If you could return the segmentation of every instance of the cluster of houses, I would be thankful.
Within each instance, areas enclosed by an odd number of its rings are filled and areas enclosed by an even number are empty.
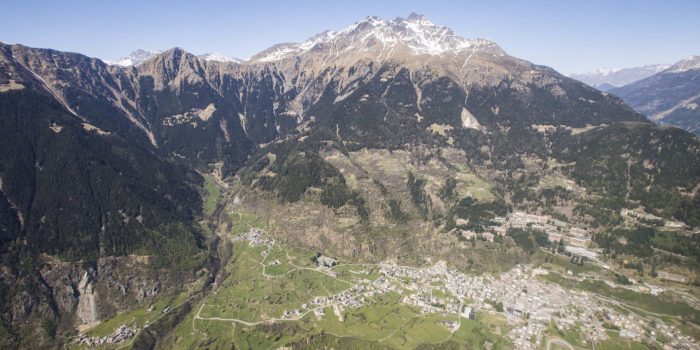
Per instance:
[[[659,225],[663,225],[665,229],[673,230],[688,229],[688,225],[682,222],[664,219],[664,218],[645,212],[639,209],[635,210],[629,209],[620,209],[620,215],[627,220],[629,220],[638,223],[643,223],[650,224],[655,223]]]
[[[658,277],[663,280],[674,282],[682,284],[687,284],[688,282],[688,278],[684,276],[664,271],[659,271],[658,273]]]
[[[119,343],[136,335],[138,329],[131,328],[124,325],[119,326],[112,335],[100,337],[92,336],[88,336],[84,334],[80,335],[77,341],[79,344],[83,344],[92,347],[102,346],[103,345]]]
[[[472,276],[448,269],[444,264],[439,263],[429,268],[415,268],[388,264],[383,266],[382,273],[404,283],[402,287],[407,293],[402,299],[403,303],[418,306],[423,313],[445,313],[456,314],[471,318],[475,310],[490,312],[498,311],[495,304],[500,304],[509,324],[514,328],[507,335],[519,349],[539,349],[551,321],[561,330],[576,329],[582,336],[583,344],[595,344],[608,338],[605,325],[610,323],[615,324],[626,338],[638,341],[648,340],[650,334],[664,330],[664,334],[674,334],[673,338],[667,336],[667,345],[673,348],[692,348],[696,346],[694,339],[682,335],[672,327],[657,321],[654,325],[638,317],[615,313],[591,294],[581,291],[565,289],[558,285],[542,282],[537,276],[546,272],[544,270],[527,267],[517,267],[497,277],[485,275],[481,276]],[[444,283],[444,297],[435,297],[428,286],[439,281]],[[460,307],[457,300],[469,300],[471,304]]]
[[[327,268],[331,268],[337,265],[337,260],[331,257],[329,257],[322,255],[320,255],[315,258],[315,260],[317,267],[322,268],[320,267]]]
[[[458,299],[449,296],[439,297],[432,294],[433,287],[428,285],[419,289],[417,292],[404,296],[401,301],[402,303],[419,307],[422,313],[439,313],[443,312],[454,314],[460,314],[461,304]]]
[[[546,233],[550,242],[558,242],[562,240],[569,246],[581,248],[585,248],[591,243],[591,236],[588,231],[547,215],[541,215],[531,214],[521,211],[515,211],[506,216],[497,216],[493,219],[494,225],[484,232],[475,232],[470,230],[460,229],[460,233],[465,239],[480,238],[487,241],[494,241],[496,236],[506,236],[508,228],[515,228],[528,229]],[[457,219],[456,222],[457,227],[467,227],[468,221],[464,219]]]
[[[520,211],[516,211],[504,218],[497,218],[509,227],[525,229],[525,228],[546,233],[549,241],[556,242],[563,240],[566,245],[575,247],[584,248],[588,246],[591,240],[591,235],[584,229],[577,227],[558,219],[552,217],[548,215],[539,215],[531,214]],[[500,230],[503,231],[503,224]]]
[[[296,319],[300,318],[302,314],[300,310],[296,309],[292,310],[284,310],[282,315],[281,316],[282,319]]]
[[[316,315],[319,316],[323,314],[322,308],[334,305],[339,305],[345,308],[358,308],[366,302],[366,297],[371,297],[377,294],[382,294],[393,290],[392,285],[384,277],[380,277],[373,282],[368,280],[364,280],[360,283],[349,289],[333,295],[327,296],[315,296],[310,302],[311,306],[316,310],[322,310],[320,311],[315,311]]]
[[[257,228],[251,228],[247,233],[235,236],[233,239],[235,241],[248,241],[252,247],[261,246],[267,246],[268,248],[273,246],[275,242],[273,239],[264,236],[261,231]]]
[[[698,348],[694,339],[683,335],[676,329],[660,320],[650,322],[633,314],[620,314],[592,294],[582,291],[566,289],[557,284],[543,282],[537,275],[547,274],[546,270],[524,266],[518,266],[498,276],[488,275],[472,276],[448,268],[443,260],[430,267],[422,268],[398,265],[392,261],[379,264],[381,276],[373,281],[366,279],[357,280],[355,286],[333,295],[314,297],[299,309],[284,311],[282,319],[298,319],[312,310],[318,318],[325,315],[324,308],[331,307],[341,321],[341,310],[345,308],[357,308],[369,302],[373,296],[395,291],[403,294],[402,302],[416,307],[424,313],[444,313],[474,319],[477,310],[484,312],[497,312],[504,316],[512,328],[507,335],[519,349],[539,349],[551,323],[561,330],[575,329],[581,335],[583,344],[596,344],[608,338],[607,329],[612,325],[619,329],[621,337],[637,341],[653,342],[658,334],[663,335],[665,346],[672,348]],[[516,212],[504,218],[498,218],[504,226],[540,229],[553,234],[560,234],[571,242],[573,238],[590,239],[585,231],[550,217]],[[244,236],[253,245],[273,245],[274,241],[262,237],[259,230],[253,229]],[[329,270],[337,264],[336,260],[319,254],[315,259],[318,267]],[[582,247],[573,244],[566,247],[573,254],[595,258],[595,254]],[[443,325],[453,332],[459,327],[460,322],[446,320]]]

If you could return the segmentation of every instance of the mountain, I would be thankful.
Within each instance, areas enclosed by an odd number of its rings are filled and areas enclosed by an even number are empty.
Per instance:
[[[205,54],[201,55],[198,55],[197,57],[206,61],[227,62],[241,63],[243,60],[236,58],[231,58],[217,52],[214,52]]]
[[[580,81],[604,91],[608,91],[614,88],[633,83],[662,71],[668,68],[669,64],[654,64],[637,67],[627,68],[601,68],[587,73],[571,74],[570,77]]]
[[[444,261],[467,271],[494,271],[533,259],[507,237],[500,243],[466,242],[462,232],[484,233],[510,211],[525,210],[553,216],[599,232],[620,224],[619,210],[639,207],[655,215],[699,226],[700,142],[686,131],[655,125],[616,97],[539,65],[511,56],[491,40],[463,38],[417,14],[391,20],[368,17],[340,31],[327,31],[301,42],[275,45],[238,64],[194,55],[175,47],[128,66],[112,65],[79,54],[0,44],[0,142],[6,151],[0,157],[0,285],[1,347],[59,347],[80,330],[125,315],[161,315],[134,337],[134,348],[168,348],[174,326],[195,323],[191,312],[218,287],[236,285],[241,275],[232,264],[239,260],[230,233],[262,222],[274,238],[309,252],[319,252],[352,261]],[[167,313],[162,300],[179,300],[183,306]],[[206,347],[210,339],[197,339],[196,347]]]
[[[673,125],[700,135],[700,110],[698,106],[700,102],[700,56],[691,56],[672,65],[661,72],[642,80],[611,90],[611,92],[618,95],[639,112],[645,114],[653,121],[659,123]]]
[[[91,325],[100,319],[153,299],[161,293],[174,293],[195,280],[195,271],[205,258],[201,245],[202,233],[195,220],[201,209],[201,200],[197,188],[202,182],[200,175],[188,168],[174,164],[156,155],[150,147],[142,147],[129,136],[99,128],[82,117],[82,113],[97,113],[98,109],[84,109],[78,112],[51,88],[50,83],[34,73],[29,67],[32,63],[15,59],[21,54],[5,44],[0,49],[0,146],[4,150],[0,156],[0,293],[4,296],[0,306],[0,347],[6,348],[10,344],[20,344],[25,348],[53,345],[56,332],[73,331],[73,324]],[[80,67],[80,61],[105,68],[101,61],[74,54],[59,53],[65,57],[79,58],[61,67]],[[34,56],[34,64],[54,62],[50,57],[58,51],[40,50],[45,56]]]
[[[162,53],[163,51],[158,50],[152,51],[141,49],[137,49],[129,54],[128,56],[118,59],[112,60],[105,60],[104,62],[111,65],[116,65],[124,67],[133,66],[138,66],[149,59]],[[217,52],[212,52],[196,56],[199,58],[206,61],[227,62],[241,63],[243,60],[236,58],[231,58]]]
[[[421,103],[436,104],[443,96],[432,96],[428,99],[422,99],[424,87],[457,97],[448,102],[451,115],[442,113],[442,117],[461,122],[463,108],[465,121],[473,116],[481,124],[547,122],[554,120],[571,125],[597,124],[609,118],[640,120],[635,114],[614,97],[601,94],[559,74],[549,68],[535,65],[508,55],[493,42],[482,39],[469,40],[458,36],[447,28],[435,25],[423,17],[414,14],[405,19],[399,18],[388,22],[371,16],[339,32],[327,31],[298,44],[281,44],[255,55],[245,64],[249,67],[273,67],[283,73],[285,78],[299,76],[291,82],[301,86],[296,90],[302,92],[287,104],[299,118],[304,119],[306,100],[318,100],[318,96],[304,96],[310,93],[319,94],[319,89],[310,90],[302,84],[319,80],[332,82],[333,92],[335,103],[343,101],[365,85],[378,83],[396,89],[394,82],[413,87],[413,101],[404,107],[413,110],[411,115],[423,111]],[[561,115],[534,111],[544,105],[543,100],[533,104],[533,99],[545,99],[562,110]],[[592,110],[604,105],[618,110],[615,116]],[[564,121],[570,109],[582,110],[582,116]],[[513,110],[527,110],[518,117],[508,114]],[[371,81],[380,71],[379,82]],[[564,94],[569,94],[569,99],[559,99]],[[484,109],[479,113],[471,113],[478,108]],[[429,114],[434,113],[432,108],[426,108]]]
[[[105,63],[124,67],[131,66],[136,66],[162,52],[163,51],[158,50],[152,51],[141,49],[137,49],[125,57],[113,60],[105,60]]]
[[[318,54],[330,54],[336,61],[341,53],[356,53],[360,51],[365,51],[361,56],[387,60],[414,55],[426,55],[433,56],[450,55],[455,56],[461,53],[470,53],[479,48],[501,56],[506,54],[492,42],[483,39],[469,40],[460,37],[448,28],[435,25],[423,16],[414,13],[406,18],[397,18],[388,22],[377,17],[369,17],[362,21],[340,31],[327,31],[298,44],[290,43],[277,45],[254,56],[251,62],[271,62],[313,53]],[[349,55],[351,60],[359,59],[358,55]]]
[[[694,55],[690,56],[677,62],[670,66],[666,71],[674,73],[681,73],[690,70],[695,70],[700,69],[700,56]]]

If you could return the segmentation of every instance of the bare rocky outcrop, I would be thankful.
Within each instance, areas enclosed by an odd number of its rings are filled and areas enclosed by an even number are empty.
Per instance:
[[[122,311],[151,303],[162,295],[169,295],[181,291],[194,281],[195,275],[153,270],[149,265],[149,257],[133,256],[100,259],[96,264],[96,268],[83,266],[79,263],[62,262],[45,256],[41,275],[47,286],[51,286],[52,296],[59,313],[67,324],[75,324],[79,330],[85,329]]]
[[[89,327],[96,323],[98,319],[97,311],[96,298],[97,296],[91,281],[90,280],[88,272],[86,271],[77,286],[77,291],[79,294],[76,315],[81,323],[80,327]]]

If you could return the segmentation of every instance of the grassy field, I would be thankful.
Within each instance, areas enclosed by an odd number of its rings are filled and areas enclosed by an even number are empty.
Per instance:
[[[482,349],[486,348],[490,345],[491,349],[495,350],[504,349],[512,349],[513,345],[510,340],[492,332],[481,322],[473,320],[467,320],[463,318],[461,322],[461,326],[458,331],[453,334],[450,340],[462,345],[470,349]]]
[[[567,271],[571,271],[576,275],[584,273],[603,273],[603,269],[595,263],[587,261],[581,266],[570,262],[570,258],[565,256],[548,253],[538,254],[538,262],[542,264],[542,267],[548,270],[564,273]],[[544,263],[544,257],[553,257],[553,262]]]
[[[551,273],[542,277],[551,282],[557,283],[567,288],[573,288],[580,289],[598,294],[621,302],[644,311],[658,314],[676,316],[691,320],[700,320],[700,311],[693,308],[684,302],[675,300],[666,294],[661,294],[657,296],[643,293],[639,293],[623,288],[614,288],[601,281],[587,279],[581,282],[567,279],[556,273]]]
[[[495,314],[484,312],[479,312],[476,316],[476,320],[481,324],[488,328],[491,333],[502,335],[506,335],[512,328],[508,323],[505,317],[501,314]]]
[[[206,193],[204,207],[204,213],[207,215],[212,215],[218,203],[219,199],[221,195],[221,190],[214,180],[212,179],[210,175],[205,175],[204,178],[205,179],[204,188]]]
[[[375,303],[352,310],[348,310],[343,316],[342,321],[335,315],[331,308],[326,308],[324,317],[318,322],[318,326],[325,331],[337,336],[352,336],[375,341],[383,339],[389,336],[403,325],[407,323],[415,314],[408,306],[398,303],[400,296],[396,293],[391,293],[377,298]]]
[[[230,232],[234,234],[239,234],[244,233],[249,231],[251,227],[264,228],[265,226],[262,218],[254,214],[239,210],[237,211],[233,211],[229,213],[232,224],[230,228]]]
[[[587,348],[583,346],[583,340],[581,335],[574,329],[562,330],[558,330],[553,323],[554,322],[550,322],[549,328],[547,332],[550,336],[554,336],[556,338],[560,338],[564,340],[568,343],[576,348]]]
[[[620,338],[617,332],[608,331],[608,335],[610,338],[596,345],[596,349],[605,350],[646,350],[650,349],[650,348],[640,343]]]
[[[363,280],[375,281],[381,274],[378,267],[367,267],[359,265],[348,265],[342,264],[337,266],[333,267],[333,271],[335,272],[337,277],[344,280],[352,282],[357,282]]]
[[[250,247],[247,242],[235,242],[234,247],[235,254],[231,261],[236,262],[228,267],[230,275],[207,301],[201,312],[201,317],[206,318],[216,317],[221,318],[234,318],[252,322],[261,320],[266,317],[280,317],[285,310],[301,309],[301,305],[306,303],[314,296],[332,295],[350,287],[351,284],[335,279],[320,272],[304,269],[288,269],[283,277],[275,278],[262,275],[261,254],[267,247]]]
[[[452,316],[445,316],[438,314],[429,314],[412,318],[395,333],[392,334],[385,342],[397,348],[414,348],[421,344],[437,344],[445,342],[452,337],[451,333],[442,323],[446,321],[457,321],[456,317]]]
[[[503,319],[494,315],[480,315],[480,321],[461,320],[462,327],[452,334],[445,323],[459,321],[456,315],[434,314],[422,314],[416,309],[401,302],[403,295],[397,291],[367,297],[365,305],[357,308],[325,307],[323,315],[317,316],[311,311],[297,321],[280,321],[247,325],[228,319],[236,319],[253,323],[280,317],[285,310],[299,309],[314,296],[331,295],[349,288],[357,281],[375,281],[380,275],[378,267],[363,265],[337,265],[332,269],[337,278],[309,268],[313,264],[310,259],[311,253],[290,248],[282,244],[276,243],[265,258],[262,253],[269,249],[264,246],[252,247],[247,241],[234,242],[232,259],[227,268],[229,275],[215,291],[195,307],[195,311],[176,328],[168,346],[175,349],[203,348],[227,348],[233,343],[237,348],[262,349],[276,349],[286,345],[310,340],[322,343],[371,345],[380,348],[414,348],[422,344],[431,344],[438,347],[446,341],[471,348],[507,349],[509,343],[502,335],[509,328]],[[433,288],[436,296],[449,297],[437,283]],[[279,260],[279,265],[272,267],[269,262]],[[261,262],[265,265],[266,277]]]
[[[494,349],[508,349],[510,344],[502,335],[509,329],[502,316],[480,315],[480,321],[461,320],[461,328],[451,333],[446,323],[459,321],[458,316],[441,313],[423,314],[414,307],[401,302],[403,295],[399,292],[389,292],[368,297],[364,305],[357,308],[325,307],[320,317],[309,311],[300,320],[267,322],[248,325],[230,320],[236,319],[253,323],[280,317],[285,310],[299,309],[314,296],[331,295],[347,289],[357,282],[375,281],[380,275],[378,266],[342,264],[333,267],[336,278],[312,269],[311,252],[297,250],[278,243],[272,246],[266,258],[261,254],[269,249],[265,246],[252,247],[247,241],[237,241],[233,247],[234,255],[226,269],[230,274],[215,291],[195,307],[195,311],[177,327],[167,346],[174,349],[209,348],[229,348],[233,343],[237,348],[274,349],[292,344],[303,344],[310,341],[314,344],[331,344],[338,349],[359,347],[363,349],[376,348],[412,349],[424,344],[440,347],[447,342],[470,348],[482,348],[490,345]],[[439,284],[434,284],[434,295],[449,297]],[[270,262],[279,260],[279,265],[271,266]],[[261,262],[265,265],[266,277]]]
[[[175,329],[174,334],[166,348],[181,349],[190,349],[203,348],[207,347],[211,349],[228,349],[235,340],[234,336],[236,327],[234,323],[230,322],[199,320],[194,320],[194,314],[192,314]]]
[[[174,308],[180,305],[188,298],[188,292],[184,292],[177,295],[164,297],[149,306],[137,309],[119,314],[103,322],[86,332],[86,335],[91,336],[100,337],[112,335],[117,328],[123,325],[133,328],[143,329],[146,324],[151,323],[162,316],[166,307]],[[117,349],[123,347],[123,343],[104,345],[98,349]],[[68,347],[71,349],[86,349],[89,347],[73,343]]]

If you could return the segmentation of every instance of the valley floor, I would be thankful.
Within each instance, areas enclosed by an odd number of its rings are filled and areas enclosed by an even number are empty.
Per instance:
[[[259,221],[246,222],[240,214],[237,226],[226,238],[232,245],[233,255],[225,268],[224,277],[177,327],[166,342],[168,347],[178,349],[235,347],[244,349],[311,348],[321,347],[352,348],[356,347],[411,349],[421,346],[504,349],[619,349],[645,349],[649,345],[676,348],[699,348],[692,336],[698,336],[697,325],[683,320],[698,313],[695,309],[666,295],[653,296],[600,280],[595,273],[600,267],[592,265],[570,271],[560,257],[544,264],[518,266],[499,275],[470,275],[448,268],[442,260],[429,267],[402,266],[390,260],[375,264],[344,262],[286,245],[267,235]],[[127,318],[118,316],[99,327],[103,333],[107,324],[114,329],[123,324],[133,327],[140,326]],[[105,348],[129,348],[130,342],[106,345]],[[680,323],[686,327],[680,330],[674,326]]]

